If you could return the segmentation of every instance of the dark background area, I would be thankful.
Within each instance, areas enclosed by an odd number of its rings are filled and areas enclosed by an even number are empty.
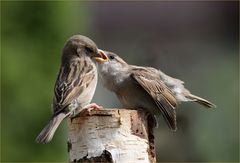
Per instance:
[[[163,120],[159,124],[159,128],[155,130],[157,161],[187,161],[224,162],[239,161],[239,46],[239,1],[226,2],[206,1],[167,2],[163,1],[155,2],[88,2],[31,2],[1,1],[1,161],[17,162],[68,161],[66,139],[67,141],[66,125],[62,124],[51,143],[46,145],[39,145],[34,142],[35,138],[50,118],[54,84],[60,64],[61,51],[66,40],[74,34],[86,35],[96,42],[99,48],[115,52],[131,64],[154,67],[160,69],[169,75],[185,81],[185,85],[193,93],[209,100],[217,105],[216,109],[206,109],[194,103],[182,103],[177,110],[178,131],[174,133],[169,130]],[[106,107],[121,107],[116,97],[105,89],[99,83],[93,101]]]

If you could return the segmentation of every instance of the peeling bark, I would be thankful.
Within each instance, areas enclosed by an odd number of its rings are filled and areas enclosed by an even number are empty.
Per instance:
[[[122,163],[156,163],[154,143],[153,129],[155,120],[150,116],[146,113],[141,111],[121,109],[103,109],[105,110],[92,111],[87,114],[81,114],[77,117],[73,119],[68,119],[68,126],[69,134],[68,147],[70,162],[90,162],[95,163],[99,162]]]

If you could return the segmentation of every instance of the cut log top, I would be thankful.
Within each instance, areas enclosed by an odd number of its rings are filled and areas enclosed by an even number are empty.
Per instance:
[[[103,162],[126,163],[155,163],[156,161],[154,145],[154,138],[153,133],[154,121],[150,115],[142,111],[121,109],[104,109],[100,110],[94,110],[88,113],[86,112],[82,113],[77,117],[73,119],[69,119],[68,123],[69,136],[68,141],[69,162]]]

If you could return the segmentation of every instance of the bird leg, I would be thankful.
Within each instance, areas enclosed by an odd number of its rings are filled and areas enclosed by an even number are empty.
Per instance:
[[[103,108],[103,107],[96,104],[97,103],[92,103],[90,104],[89,104],[84,107],[84,111],[91,112],[93,110],[99,110]]]
[[[96,104],[96,103],[92,103],[87,105],[83,108],[81,108],[75,109],[70,117],[71,117],[71,120],[78,116],[80,114],[89,115],[91,111],[95,110],[99,110],[103,108],[103,107]]]
[[[92,103],[87,105],[83,108],[82,113],[84,114],[88,114],[89,115],[91,111],[98,110],[102,109],[103,107],[96,104],[96,103]]]

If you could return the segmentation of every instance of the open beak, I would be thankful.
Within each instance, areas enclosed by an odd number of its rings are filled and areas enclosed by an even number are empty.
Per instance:
[[[109,59],[103,50],[99,49],[98,50],[98,56],[93,58],[97,61],[97,62],[102,64],[103,63],[108,61]]]

